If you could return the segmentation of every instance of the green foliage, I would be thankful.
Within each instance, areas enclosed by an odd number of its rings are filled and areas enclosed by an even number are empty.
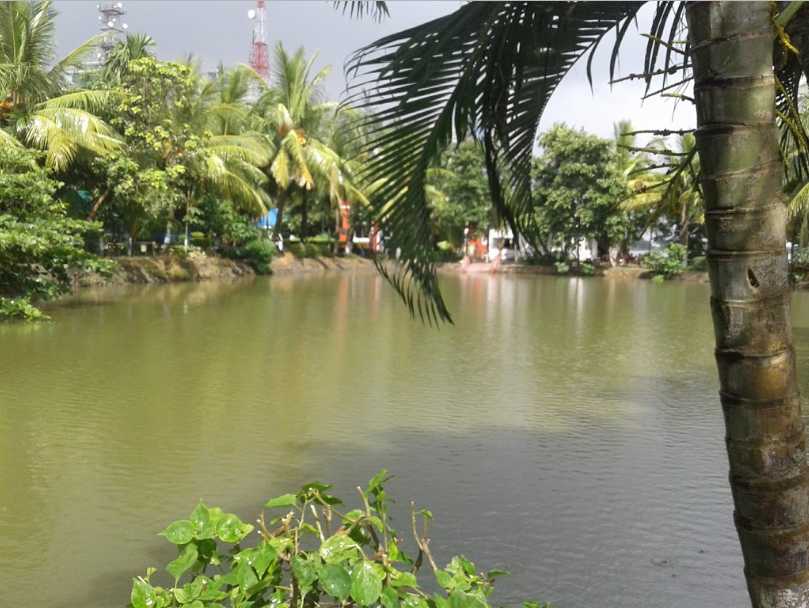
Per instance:
[[[708,270],[707,259],[705,256],[697,256],[690,258],[688,265],[689,269],[695,271],[700,272],[704,272]]]
[[[428,510],[412,510],[410,526],[417,553],[411,556],[405,552],[403,539],[391,525],[390,500],[384,487],[389,475],[383,469],[360,491],[360,508],[344,510],[342,500],[331,494],[329,485],[316,482],[305,485],[298,492],[272,498],[264,506],[272,512],[268,520],[262,511],[256,526],[244,522],[237,516],[199,502],[188,518],[173,522],[160,534],[177,547],[177,557],[165,566],[169,585],[158,585],[158,570],[149,567],[145,575],[134,579],[130,596],[130,608],[220,608],[227,605],[236,608],[265,606],[294,607],[341,605],[389,608],[488,608],[494,580],[502,571],[480,572],[470,560],[457,555],[442,569],[434,562],[426,536],[432,515]],[[433,577],[419,576],[422,563],[430,566]],[[541,608],[545,605],[529,602],[523,608]],[[427,591],[436,584],[439,592]]]
[[[67,214],[67,205],[54,199],[54,194],[60,185],[38,164],[35,154],[20,147],[0,147],[0,296],[23,299],[12,305],[6,300],[4,307],[6,313],[13,310],[22,311],[22,316],[31,316],[24,312],[29,298],[43,299],[55,296],[68,289],[73,271],[102,269],[106,266],[84,249],[84,235],[100,228],[95,224],[70,218]]]
[[[464,227],[471,224],[486,228],[489,223],[491,212],[491,198],[489,192],[482,146],[472,140],[465,140],[458,145],[451,147],[442,155],[438,169],[430,173],[429,182],[441,196],[430,196],[433,226],[436,241],[448,241],[458,248],[463,245]]]
[[[570,267],[569,263],[562,261],[554,263],[556,274],[566,274],[570,271]]]
[[[325,241],[315,241],[309,239],[305,241],[292,242],[287,244],[287,250],[298,258],[306,258],[329,257],[333,256],[334,241],[330,239]]]
[[[228,257],[246,262],[258,274],[271,274],[271,262],[273,257],[276,253],[275,245],[268,238],[259,236],[236,246],[225,250],[224,254]]]
[[[32,305],[28,298],[10,298],[0,297],[0,320],[11,320],[34,321],[45,320],[49,318],[39,309]]]
[[[670,279],[682,273],[686,268],[687,249],[681,244],[671,243],[665,250],[653,251],[643,258],[643,266],[648,269],[656,277],[661,277],[664,279]]]
[[[582,262],[578,267],[578,273],[585,276],[591,276],[595,275],[596,271],[596,267],[592,263],[588,262]]]
[[[626,191],[626,182],[615,166],[615,150],[610,141],[557,123],[539,138],[542,154],[534,160],[533,175],[535,193],[538,203],[535,213],[536,239],[545,246],[546,252],[553,248],[560,247],[566,256],[581,238],[594,239],[605,246],[622,240],[627,230],[626,224],[631,221],[628,215],[619,208]]]

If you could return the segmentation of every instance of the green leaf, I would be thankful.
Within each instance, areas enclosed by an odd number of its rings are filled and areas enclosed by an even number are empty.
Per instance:
[[[188,543],[177,558],[169,563],[166,567],[166,569],[174,578],[176,583],[182,575],[194,565],[198,558],[198,550],[196,544],[192,543]]]
[[[447,571],[439,569],[435,573],[435,577],[437,582],[442,588],[446,590],[450,590],[453,586],[453,577]]]
[[[321,545],[319,551],[320,556],[325,562],[329,564],[342,562],[358,556],[360,551],[356,542],[343,532],[339,532],[324,541]]]
[[[402,552],[397,543],[395,539],[390,539],[388,547],[388,556],[391,562],[395,562],[412,563],[412,561]]]
[[[347,598],[351,590],[351,578],[346,569],[337,564],[326,564],[320,569],[319,578],[321,587],[326,593],[342,602]]]
[[[213,580],[209,580],[208,583],[200,594],[198,599],[206,602],[225,600],[228,594],[221,590],[222,585],[227,584],[223,577],[217,575]]]
[[[382,589],[382,582],[385,576],[384,569],[378,564],[364,560],[356,566],[352,574],[351,595],[355,602],[362,606],[369,606],[375,602],[380,596]]]
[[[244,560],[239,562],[238,566],[236,568],[236,580],[242,594],[246,595],[249,589],[258,583],[259,579],[251,566]]]
[[[155,590],[150,584],[141,579],[135,578],[133,581],[133,585],[130,597],[132,608],[155,608],[156,600]]]
[[[217,529],[217,534],[220,539],[225,542],[234,544],[239,542],[255,528],[252,525],[244,523],[235,514],[225,514],[219,522]]]
[[[191,514],[190,519],[192,526],[195,539],[200,540],[212,539],[216,537],[217,527],[223,514],[220,508],[208,508],[204,503],[200,502]]]
[[[383,590],[381,594],[380,600],[383,608],[400,608],[400,604],[398,594],[392,587],[386,586]]]
[[[298,554],[292,561],[292,570],[302,592],[303,593],[309,590],[318,577],[316,565],[312,559],[308,559]]]
[[[183,545],[189,543],[193,538],[193,523],[189,520],[177,520],[169,525],[164,531],[159,534],[167,539],[174,544],[179,545]]]
[[[407,593],[403,598],[402,603],[402,608],[429,608],[428,603],[420,596],[411,593]]]
[[[178,602],[182,604],[189,604],[200,597],[201,594],[209,579],[206,577],[202,576],[180,588],[174,589],[174,595]]]
[[[307,494],[316,491],[322,493],[331,488],[333,486],[330,484],[325,484],[320,482],[314,481],[306,484],[301,487],[299,494]]]
[[[260,546],[245,550],[238,554],[239,561],[245,561],[254,568],[258,576],[261,578],[270,566],[277,558],[277,554],[274,548],[268,542],[263,542]]]
[[[407,587],[411,587],[415,588],[419,586],[415,575],[409,572],[403,572],[395,571],[399,573],[394,577],[391,578],[391,585],[396,588]]]
[[[491,580],[492,580],[498,577],[506,576],[510,576],[510,572],[505,570],[499,569],[493,569],[486,572],[486,577]]]
[[[449,608],[487,608],[486,603],[482,601],[477,597],[475,595],[456,590],[449,595]]]
[[[358,520],[365,516],[365,512],[358,509],[354,509],[344,514],[343,522],[351,525],[355,524]]]
[[[265,508],[275,508],[294,507],[297,503],[297,496],[294,494],[285,494],[269,500],[265,504]]]
[[[366,492],[370,494],[375,490],[379,488],[390,478],[389,473],[386,469],[383,468],[378,472],[374,476],[369,482]]]

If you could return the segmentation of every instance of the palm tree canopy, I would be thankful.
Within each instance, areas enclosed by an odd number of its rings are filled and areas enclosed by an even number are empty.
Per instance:
[[[101,73],[102,81],[107,83],[114,82],[119,82],[126,71],[128,66],[131,61],[147,57],[154,57],[152,50],[155,44],[153,38],[145,34],[127,34],[126,39],[120,42],[110,50]]]
[[[329,145],[336,124],[343,124],[340,117],[351,110],[338,108],[336,104],[324,101],[323,82],[329,71],[328,67],[315,71],[316,55],[307,58],[304,48],[300,48],[290,55],[280,43],[276,46],[273,76],[274,85],[257,101],[256,110],[263,118],[273,156],[268,168],[276,190],[285,193],[293,185],[305,191],[319,190],[327,193],[332,202],[344,197],[365,203],[365,196],[354,186],[351,165],[344,156]]]
[[[64,91],[66,74],[72,68],[78,67],[99,41],[98,37],[91,38],[56,62],[53,57],[56,12],[53,8],[51,0],[27,1],[0,2],[0,99],[5,99],[14,111],[24,111]]]
[[[58,171],[65,169],[82,149],[95,154],[105,154],[119,147],[121,143],[112,129],[95,114],[110,101],[109,91],[66,91],[66,75],[70,69],[80,66],[83,60],[96,46],[98,37],[88,40],[59,61],[53,62],[55,11],[50,0],[0,2],[0,129],[5,127],[15,133],[24,143],[46,150],[46,165]],[[3,140],[10,140],[10,134],[4,130]]]

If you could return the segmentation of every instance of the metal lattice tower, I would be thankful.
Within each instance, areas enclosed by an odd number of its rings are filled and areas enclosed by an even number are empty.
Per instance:
[[[268,46],[266,41],[265,26],[265,22],[266,4],[265,0],[256,0],[256,8],[248,11],[248,16],[250,20],[254,22],[252,36],[249,61],[249,65],[267,82],[269,81],[269,63]]]
[[[124,40],[128,24],[122,21],[126,13],[123,2],[97,4],[99,27],[101,34],[104,36],[98,46],[96,57],[96,64],[103,64],[112,48],[118,43]]]

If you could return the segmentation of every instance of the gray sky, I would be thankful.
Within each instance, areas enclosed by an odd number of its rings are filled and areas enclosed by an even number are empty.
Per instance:
[[[302,45],[310,52],[319,52],[319,64],[333,66],[326,85],[329,98],[339,98],[344,88],[343,63],[353,50],[381,36],[451,12],[461,5],[457,0],[396,0],[389,3],[392,17],[379,24],[369,20],[355,20],[343,15],[322,0],[268,0],[267,5],[267,37],[271,47],[279,40],[291,51]],[[256,3],[242,0],[213,1],[140,0],[125,2],[129,32],[146,32],[156,40],[158,56],[164,59],[180,59],[192,54],[202,62],[204,69],[213,69],[221,60],[226,66],[247,62],[251,28],[246,12]],[[594,63],[595,95],[587,81],[583,61],[570,72],[556,92],[545,112],[541,127],[546,128],[560,120],[603,136],[611,136],[613,122],[626,118],[631,120],[636,128],[680,128],[694,126],[694,109],[686,102],[675,108],[671,100],[656,98],[640,103],[643,86],[638,83],[621,83],[610,89],[607,76],[611,36],[607,36]],[[96,0],[56,0],[55,6],[59,13],[57,21],[57,50],[61,56],[98,31]],[[624,74],[640,72],[645,42],[633,26],[627,35],[621,55],[621,70]],[[646,32],[651,10],[646,8],[639,21],[639,32]]]

